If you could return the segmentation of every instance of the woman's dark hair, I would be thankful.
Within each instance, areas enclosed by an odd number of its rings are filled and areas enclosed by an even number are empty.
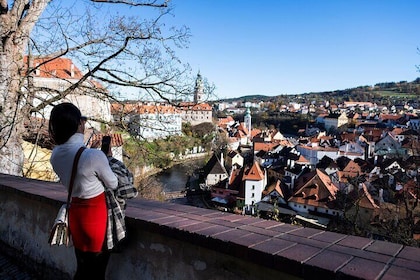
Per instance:
[[[81,119],[81,112],[76,106],[71,103],[60,103],[62,104],[55,105],[51,112],[49,123],[49,133],[55,144],[59,145],[65,143],[71,136],[77,132]]]

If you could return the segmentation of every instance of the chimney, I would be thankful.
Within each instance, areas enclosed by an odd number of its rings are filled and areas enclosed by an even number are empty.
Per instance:
[[[383,188],[379,189],[379,202],[380,204],[384,203],[383,194],[383,189],[381,189]]]
[[[290,190],[293,190],[294,188],[295,180],[295,176],[291,176],[291,183]]]
[[[74,64],[72,63],[70,67],[70,74],[73,79],[74,76]]]
[[[36,67],[35,71],[35,75],[38,76],[40,75],[39,63],[36,63],[35,69]]]

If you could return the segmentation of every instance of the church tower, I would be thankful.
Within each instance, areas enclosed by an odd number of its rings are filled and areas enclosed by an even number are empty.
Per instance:
[[[195,84],[194,93],[194,103],[202,103],[203,100],[202,100],[204,93],[204,89],[202,77],[200,73],[201,72],[198,72]]]
[[[245,126],[248,131],[247,140],[249,144],[251,141],[250,136],[251,138],[251,114],[250,109],[248,106],[244,117],[244,122]]]

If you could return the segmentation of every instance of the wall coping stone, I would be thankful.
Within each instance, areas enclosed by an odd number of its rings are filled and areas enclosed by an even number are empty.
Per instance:
[[[137,198],[128,201],[126,216],[129,237],[131,227],[139,227],[143,230],[155,233],[222,253],[252,263],[300,278],[307,279],[320,279],[324,277],[331,279],[420,279],[420,248],[411,247],[393,243],[292,225],[274,221],[167,202],[161,202]],[[66,199],[66,193],[64,187],[55,182],[48,182],[0,174],[0,190],[15,192],[31,198],[56,205],[61,205]]]

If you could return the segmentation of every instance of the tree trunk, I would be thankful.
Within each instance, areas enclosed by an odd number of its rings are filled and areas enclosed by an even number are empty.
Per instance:
[[[22,63],[18,61],[14,61],[15,56],[13,55],[14,51],[8,50],[0,53],[0,93],[1,103],[0,122],[1,126],[0,131],[0,172],[3,173],[17,175],[21,175],[24,157],[23,153],[21,136],[23,131],[23,112],[19,112],[19,92],[20,80],[19,65]]]
[[[22,169],[24,161],[24,157],[22,145],[22,134],[24,130],[24,120],[29,118],[29,116],[26,96],[22,94],[24,61],[25,51],[29,38],[30,33],[42,12],[50,1],[48,0],[34,0],[32,1],[20,0],[13,1],[12,7],[8,7],[8,1],[1,0],[0,3],[0,173],[16,175],[22,175]]]

